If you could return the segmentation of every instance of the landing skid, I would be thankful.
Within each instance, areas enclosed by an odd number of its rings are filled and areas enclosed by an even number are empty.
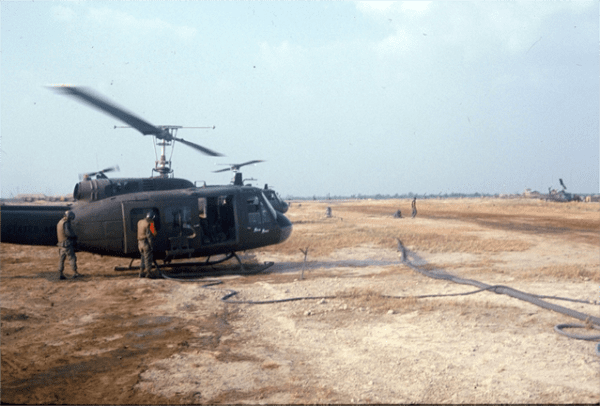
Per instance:
[[[202,268],[186,273],[176,273],[177,277],[181,277],[208,273],[213,274],[213,273],[242,274],[247,275],[259,273],[274,265],[274,262],[267,262],[260,264],[244,265],[239,257],[236,253],[232,252],[217,260],[211,261],[209,256],[205,261],[172,263],[171,261],[165,262],[160,266],[154,261],[155,268],[161,273],[165,270],[175,270],[189,268]],[[227,269],[222,267],[216,268],[214,266],[227,261],[234,258],[238,261],[239,269]],[[128,266],[115,266],[114,271],[125,271],[140,270],[140,266],[133,266],[134,259],[133,258]],[[206,267],[212,268],[207,270]]]

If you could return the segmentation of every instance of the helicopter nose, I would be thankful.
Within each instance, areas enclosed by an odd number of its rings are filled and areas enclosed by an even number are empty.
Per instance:
[[[286,213],[287,212],[289,207],[288,203],[287,203],[284,201],[280,202],[282,203],[281,206],[281,210],[279,210],[283,213]]]
[[[278,212],[277,215],[277,222],[280,230],[280,234],[279,243],[283,242],[289,238],[292,232],[293,227],[291,221],[286,217],[282,214]]]

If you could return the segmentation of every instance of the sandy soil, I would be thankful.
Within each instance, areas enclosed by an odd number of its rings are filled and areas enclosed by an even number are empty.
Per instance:
[[[595,352],[596,342],[572,339],[554,332],[554,325],[579,321],[504,295],[486,292],[463,296],[417,299],[411,296],[471,292],[473,287],[427,278],[401,263],[395,239],[399,237],[422,266],[442,268],[451,274],[491,284],[501,284],[534,294],[558,296],[595,301],[599,299],[600,204],[594,203],[551,203],[529,200],[460,199],[419,201],[417,218],[392,218],[397,208],[409,214],[409,200],[293,203],[288,216],[295,223],[293,236],[286,243],[245,254],[246,262],[275,261],[269,272],[253,275],[211,274],[196,282],[138,279],[135,272],[115,272],[114,267],[129,261],[78,253],[79,267],[85,278],[59,281],[56,274],[57,248],[1,244],[1,394],[3,403],[127,404],[210,403],[594,403],[600,402],[600,358]],[[599,305],[548,300],[581,312],[599,317]],[[220,299],[234,289],[233,301],[265,301],[302,297],[315,299],[260,304],[226,303]],[[332,207],[333,218],[324,218],[326,206]],[[300,249],[308,249],[307,263]]]

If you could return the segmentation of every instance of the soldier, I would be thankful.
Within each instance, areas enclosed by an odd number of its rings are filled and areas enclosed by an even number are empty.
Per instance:
[[[137,228],[137,232],[138,246],[141,256],[140,274],[139,275],[140,278],[148,277],[152,277],[152,273],[151,273],[153,261],[153,240],[157,233],[155,228],[154,221],[155,214],[150,210],[146,215],[146,217],[138,221]]]
[[[415,218],[417,214],[416,203],[416,198],[415,196],[411,204],[412,210],[412,218]]]
[[[63,273],[64,267],[64,261],[68,256],[71,267],[74,273],[74,279],[82,275],[78,273],[76,259],[75,250],[77,242],[77,237],[72,227],[71,222],[75,218],[75,214],[70,210],[68,210],[63,217],[57,224],[57,232],[59,252],[59,264],[58,268],[59,274],[59,279],[62,280],[66,279]]]

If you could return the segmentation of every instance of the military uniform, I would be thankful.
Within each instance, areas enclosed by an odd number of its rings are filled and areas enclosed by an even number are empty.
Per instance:
[[[60,279],[66,279],[63,273],[64,267],[64,260],[68,257],[75,277],[81,276],[78,272],[75,251],[77,237],[71,226],[71,219],[68,211],[63,218],[57,223],[57,232],[59,252],[59,263],[58,270]]]
[[[152,276],[151,272],[153,261],[153,240],[156,235],[155,227],[152,218],[146,217],[146,218],[139,220],[137,224],[137,230],[138,248],[141,254],[140,277]]]

